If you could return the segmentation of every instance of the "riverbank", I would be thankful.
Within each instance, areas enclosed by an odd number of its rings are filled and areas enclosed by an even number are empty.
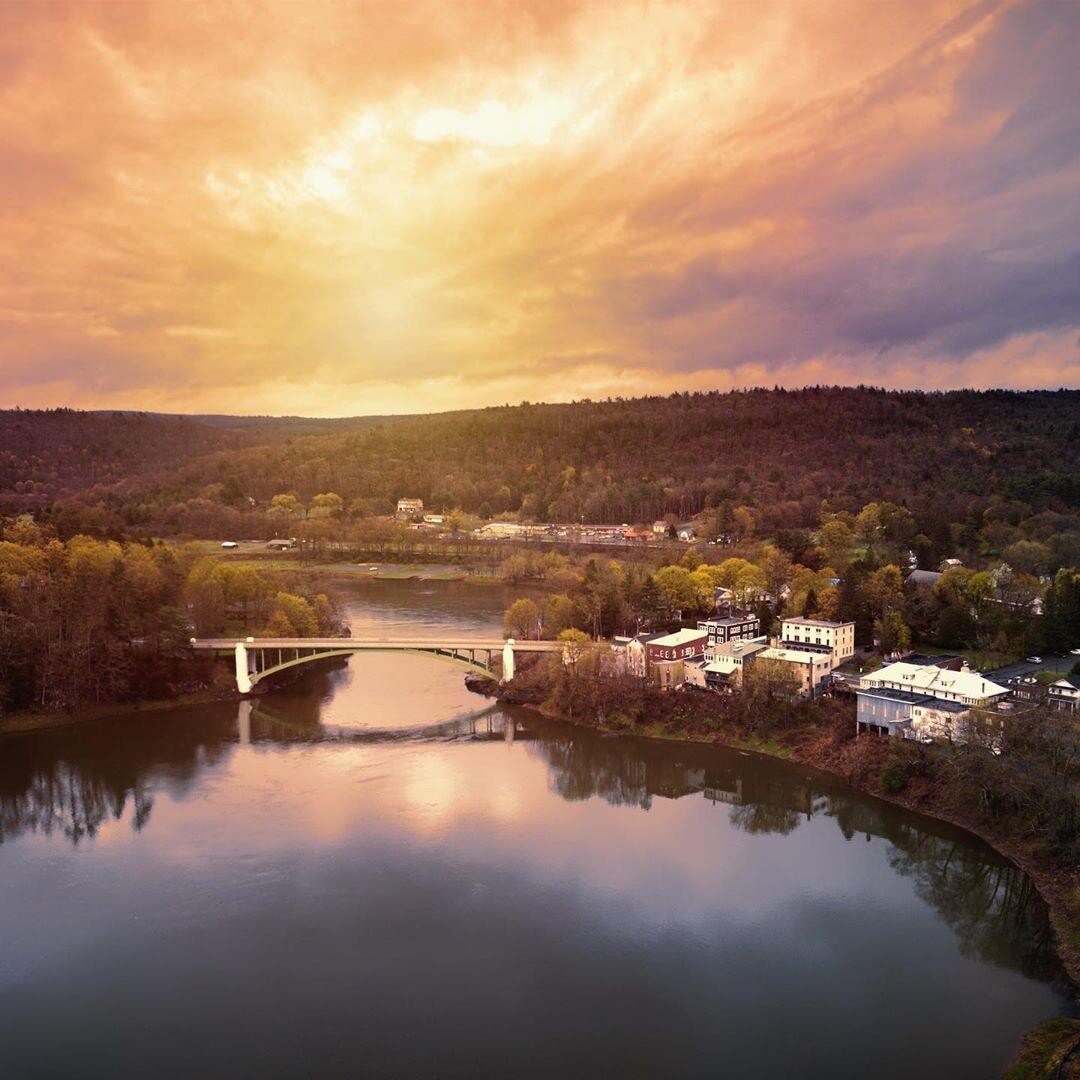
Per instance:
[[[75,712],[52,711],[42,712],[27,710],[0,715],[0,736],[21,734],[82,724],[88,722],[142,714],[155,714],[183,707],[239,700],[241,696],[236,690],[208,688],[204,690],[182,694],[175,697],[122,703],[108,703],[80,708]]]
[[[465,566],[448,563],[387,563],[351,562],[339,560],[309,561],[256,554],[226,555],[220,558],[232,565],[243,565],[266,571],[276,571],[300,574],[307,576],[347,579],[351,582],[358,580],[387,581],[446,581],[461,582],[472,581],[488,585],[501,583],[500,576]]]

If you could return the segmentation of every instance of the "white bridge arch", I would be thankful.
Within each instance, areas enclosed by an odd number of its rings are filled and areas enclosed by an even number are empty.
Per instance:
[[[495,639],[474,640],[459,638],[431,639],[279,638],[247,638],[191,639],[192,649],[234,656],[237,688],[240,693],[249,693],[258,682],[273,674],[301,664],[333,657],[347,657],[356,653],[368,651],[425,653],[494,675],[498,673],[503,682],[514,677],[514,654],[524,652],[563,652],[565,645],[552,641],[522,641]]]

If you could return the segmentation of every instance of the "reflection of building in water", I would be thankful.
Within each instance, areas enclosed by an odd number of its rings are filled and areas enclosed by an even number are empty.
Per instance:
[[[742,772],[733,764],[728,766],[718,765],[707,769],[703,792],[708,801],[735,806],[753,804],[763,805],[811,817],[814,810],[814,792],[809,782],[801,782],[793,778],[772,778],[752,771]]]
[[[714,803],[723,803],[731,805],[739,805],[744,802],[742,778],[736,774],[731,776],[721,777],[712,776],[704,789],[705,798]]]
[[[648,791],[663,798],[676,799],[703,791],[705,785],[705,773],[703,768],[691,766],[675,760],[646,762],[645,783]]]

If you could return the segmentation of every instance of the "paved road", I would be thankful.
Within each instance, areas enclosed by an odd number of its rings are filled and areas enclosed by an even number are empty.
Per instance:
[[[1025,661],[987,672],[987,677],[1000,682],[1007,679],[1035,673],[1041,670],[1060,671],[1069,672],[1076,661],[1080,660],[1080,656],[1043,654],[1041,658],[1042,662],[1038,664],[1029,663]]]

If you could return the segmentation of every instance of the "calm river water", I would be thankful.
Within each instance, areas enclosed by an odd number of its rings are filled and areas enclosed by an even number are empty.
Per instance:
[[[993,1077],[1028,1026],[1071,1007],[1057,978],[1044,909],[1025,877],[966,834],[867,799],[802,768],[733,752],[601,737],[491,706],[463,689],[461,668],[426,657],[372,655],[255,701],[96,723],[0,741],[0,1073],[1,1077],[424,1077]],[[365,582],[351,593],[354,633],[498,631],[504,595],[463,585]]]

